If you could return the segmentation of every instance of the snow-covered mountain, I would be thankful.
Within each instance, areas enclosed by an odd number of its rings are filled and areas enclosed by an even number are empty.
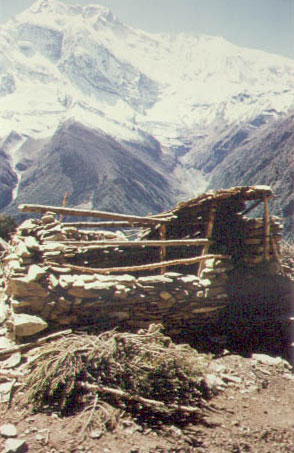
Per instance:
[[[69,120],[96,131],[100,130],[120,143],[150,149],[151,157],[155,141],[169,161],[166,171],[174,174],[175,193],[188,196],[205,185],[199,171],[194,170],[195,145],[201,147],[210,137],[216,137],[228,128],[236,128],[245,123],[253,130],[269,118],[289,111],[294,105],[294,60],[236,46],[219,37],[191,34],[150,34],[123,24],[106,7],[90,5],[85,7],[65,5],[60,0],[37,0],[30,9],[20,14],[0,28],[0,137],[6,166],[10,161],[10,172],[14,172],[14,179],[10,174],[11,199],[17,197],[21,179],[36,154],[28,145],[33,140],[33,150],[43,153],[41,144],[51,139],[59,128]]]

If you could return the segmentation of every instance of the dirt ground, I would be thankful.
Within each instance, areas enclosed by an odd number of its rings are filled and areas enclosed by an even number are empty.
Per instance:
[[[288,363],[280,358],[262,354],[256,354],[246,357],[225,351],[222,355],[214,358],[211,363],[208,379],[211,395],[210,403],[211,409],[203,423],[192,421],[185,426],[163,424],[152,428],[131,419],[129,415],[121,413],[117,419],[115,428],[111,432],[93,431],[85,436],[79,422],[79,415],[62,417],[55,413],[41,413],[33,414],[20,407],[11,399],[9,409],[7,403],[1,404],[0,425],[11,423],[17,427],[17,439],[24,441],[24,446],[17,451],[52,453],[162,453],[175,452],[182,453],[199,452],[219,453],[228,452],[233,453],[246,452],[263,453],[294,452],[294,376]],[[8,451],[5,437],[0,436],[0,452]]]

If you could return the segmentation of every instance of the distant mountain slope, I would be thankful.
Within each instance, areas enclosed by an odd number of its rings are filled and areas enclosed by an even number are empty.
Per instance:
[[[43,148],[34,162],[23,173],[18,191],[18,196],[4,211],[15,214],[18,203],[36,203],[54,205],[61,205],[64,194],[69,192],[68,205],[102,210],[141,214],[160,211],[173,205],[178,195],[170,177],[168,164],[162,157],[155,140],[153,146],[153,155],[142,147],[123,145],[101,131],[94,131],[74,121],[67,121],[58,130],[49,142]]]
[[[271,186],[276,196],[271,202],[271,212],[284,218],[285,226],[285,236],[294,238],[294,115],[293,113],[277,121],[272,121],[257,130],[242,141],[239,146],[234,147],[222,161],[222,162],[215,166],[211,173],[210,188],[225,188],[234,185],[240,185],[263,184]]]
[[[58,0],[37,0],[30,8],[0,27],[0,211],[16,213],[18,202],[61,204],[65,192],[69,192],[68,202],[72,205],[142,214],[164,210],[180,199],[186,199],[206,189],[210,177],[215,188],[230,184],[257,183],[262,177],[262,165],[269,169],[270,161],[262,158],[256,173],[239,172],[237,177],[226,177],[229,167],[225,167],[225,162],[239,161],[238,150],[250,159],[252,168],[256,161],[243,146],[257,139],[272,121],[288,113],[294,105],[294,60],[255,50],[238,47],[222,38],[196,34],[151,34],[125,25],[106,8],[98,5],[79,6],[65,4]],[[289,198],[283,195],[281,208],[286,215],[292,210],[290,191]],[[288,187],[288,171],[278,173],[280,187]],[[269,184],[278,187],[278,180],[267,178]],[[260,153],[264,153],[261,140],[258,144]]]

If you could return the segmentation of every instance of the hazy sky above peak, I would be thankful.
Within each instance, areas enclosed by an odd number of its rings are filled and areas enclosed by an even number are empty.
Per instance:
[[[246,47],[256,48],[270,52],[294,58],[294,0],[98,0],[63,0],[64,3],[85,5],[90,4],[99,4],[109,7],[116,16],[124,23],[150,32],[188,32],[203,33],[223,37],[236,44]],[[33,5],[34,0],[0,0],[0,22],[4,23],[11,17]]]

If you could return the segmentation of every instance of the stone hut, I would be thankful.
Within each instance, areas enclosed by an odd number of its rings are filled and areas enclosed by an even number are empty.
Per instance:
[[[218,319],[221,312],[233,302],[230,294],[232,275],[239,272],[253,276],[258,272],[268,275],[275,275],[280,269],[280,244],[282,227],[277,218],[270,216],[268,204],[273,194],[269,186],[249,186],[209,192],[186,202],[180,203],[171,211],[156,215],[143,217],[76,209],[23,204],[19,209],[24,212],[42,213],[43,217],[26,220],[20,225],[9,246],[2,254],[2,291],[10,308],[10,322],[17,337],[28,336],[46,328],[59,328],[63,326],[93,324],[103,330],[118,326],[129,329],[145,328],[152,322],[161,322],[169,334],[176,335],[184,330],[192,332]],[[72,216],[101,218],[99,222],[65,222],[63,216]],[[264,208],[262,217],[252,217],[254,209],[263,204]],[[125,227],[128,233],[121,233]]]

